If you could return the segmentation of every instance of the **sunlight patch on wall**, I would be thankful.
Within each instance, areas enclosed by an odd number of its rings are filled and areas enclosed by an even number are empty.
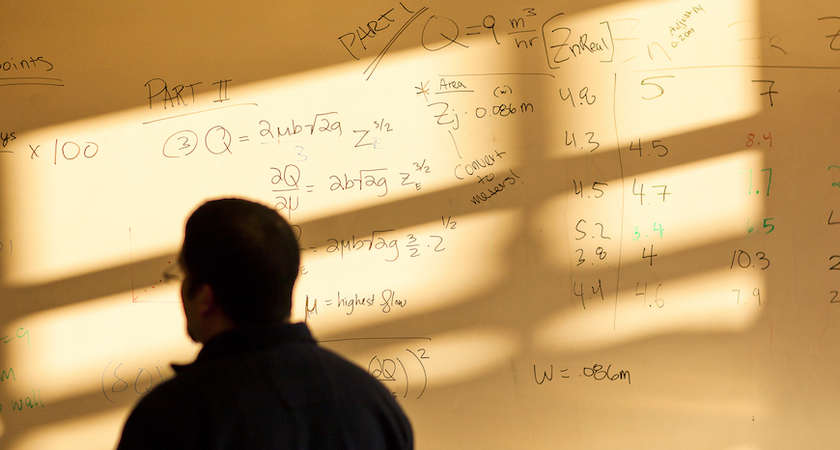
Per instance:
[[[409,378],[409,391],[414,392],[418,386],[428,382],[427,390],[465,382],[489,373],[508,362],[521,345],[514,334],[502,328],[478,326],[435,334],[431,340],[402,341],[398,343],[384,345],[362,352],[354,351],[352,343],[327,343],[329,347],[339,350],[364,368],[378,367],[371,364],[383,366],[382,360],[388,357],[393,359],[400,373],[395,373],[394,378],[403,376],[401,361]],[[422,361],[422,367],[415,362]],[[407,354],[406,347],[410,350]]]
[[[688,252],[702,252],[703,247],[727,241],[740,239],[752,233],[766,232],[773,223],[768,224],[763,228],[759,219],[764,213],[763,201],[773,189],[772,169],[764,167],[762,153],[750,150],[742,150],[717,157],[704,159],[666,169],[648,171],[624,180],[625,191],[623,197],[612,196],[586,204],[585,210],[578,208],[577,192],[565,192],[548,200],[540,211],[535,228],[563,216],[569,225],[565,234],[537,232],[543,246],[548,250],[544,256],[558,267],[567,266],[577,247],[585,247],[596,238],[609,255],[617,255],[620,247],[632,265],[635,261],[636,247],[653,242],[658,246],[666,246],[670,255]],[[619,259],[615,257],[600,263],[598,271],[617,269]],[[604,179],[601,189],[606,190],[623,184],[620,179]],[[590,191],[588,184],[585,188],[590,195],[598,195],[597,190]],[[576,270],[588,270],[589,266],[584,265]],[[721,259],[715,264],[722,265],[725,261]],[[619,234],[623,225],[624,235]]]
[[[435,385],[443,386],[465,382],[492,371],[506,363],[512,355],[516,353],[521,344],[515,335],[503,329],[482,327],[475,327],[437,334],[434,339],[434,360],[432,368]]]
[[[736,332],[745,330],[754,324],[768,304],[766,290],[762,298],[762,289],[765,285],[764,277],[756,273],[749,274],[732,272],[728,268],[668,280],[666,288],[660,293],[655,284],[647,287],[652,295],[636,296],[638,286],[624,286],[620,296],[623,300],[617,304],[612,300],[590,302],[585,309],[575,308],[556,314],[537,326],[533,336],[536,345],[546,350],[575,352],[592,350],[671,333],[685,333]],[[679,292],[679,296],[669,296],[667,292]]]
[[[702,248],[716,243],[743,238],[749,232],[750,219],[759,218],[765,211],[764,200],[770,197],[773,187],[772,169],[765,168],[764,155],[757,151],[743,150],[712,158],[704,159],[663,170],[654,170],[640,174],[628,183],[624,221],[628,225],[624,238],[628,240],[650,240],[650,236],[661,239],[666,244],[671,254]],[[657,222],[663,229],[661,235],[657,236],[658,231],[644,225],[652,221]]]
[[[306,320],[321,336],[336,335],[361,328],[381,325],[400,320],[409,320],[426,315],[467,308],[478,299],[491,295],[503,285],[509,259],[508,248],[517,237],[521,213],[514,209],[479,213],[457,217],[444,217],[415,227],[370,235],[339,238],[313,252],[306,252],[303,264],[305,273],[301,276],[295,290],[293,316],[295,320]],[[372,270],[377,274],[373,281],[368,276]],[[371,264],[371,256],[377,256],[378,262]],[[494,229],[491,236],[482,231]]]
[[[27,334],[8,346],[8,363],[26,382],[9,386],[9,393],[23,395],[34,386],[39,388],[46,403],[94,392],[100,393],[111,388],[117,377],[138,385],[136,390],[143,391],[171,375],[170,362],[190,361],[198,348],[186,337],[185,324],[180,302],[170,300],[178,295],[175,286],[160,289],[156,297],[147,297],[148,303],[127,303],[123,294],[52,309],[20,318],[3,331],[14,337],[22,327]],[[122,391],[103,393],[103,401],[119,398]],[[61,374],[60,382],[55,382],[55,374]],[[144,368],[142,373],[138,374],[138,368]]]

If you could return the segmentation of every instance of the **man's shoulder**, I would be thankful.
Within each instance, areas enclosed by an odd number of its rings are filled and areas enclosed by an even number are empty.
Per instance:
[[[381,429],[379,439],[400,445],[373,445],[369,448],[410,448],[412,435],[410,423],[388,388],[362,367],[336,353],[313,342],[230,354],[220,358],[200,360],[176,370],[176,375],[155,387],[137,404],[130,420],[133,430],[142,430],[146,424],[160,426],[160,421],[168,421],[164,428],[207,428],[217,430],[247,422],[250,427],[270,429],[277,433],[309,435],[308,439],[319,439],[325,437],[314,428],[286,429],[279,425],[289,423],[317,425],[325,420],[344,430],[341,435],[352,441],[366,442],[368,435],[356,435],[357,430]],[[347,411],[356,411],[348,419]]]
[[[199,412],[192,400],[193,394],[191,390],[179,388],[180,383],[176,377],[158,384],[143,396],[133,408],[124,426],[118,446],[118,450],[127,450],[157,448],[166,443],[174,448],[197,448],[192,444],[193,436],[180,432],[186,429],[196,428],[200,420],[198,416]]]
[[[253,350],[245,350],[210,359],[199,359],[189,365],[175,366],[176,375],[163,383],[150,393],[156,397],[174,394],[183,396],[192,391],[206,400],[206,395],[212,392],[218,393],[226,389],[233,389],[239,392],[251,389],[264,389],[263,383],[270,383],[273,390],[296,390],[303,386],[319,386],[318,390],[331,389],[354,391],[376,391],[381,394],[388,392],[382,383],[361,366],[339,354],[314,342],[289,343]]]
[[[142,414],[153,411],[159,413],[162,411],[170,411],[176,409],[184,409],[183,407],[191,404],[196,396],[195,390],[190,387],[186,380],[177,376],[165,380],[153,387],[141,397],[135,406],[132,414]]]

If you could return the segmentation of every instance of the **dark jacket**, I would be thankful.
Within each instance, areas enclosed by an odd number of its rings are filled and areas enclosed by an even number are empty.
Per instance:
[[[356,450],[413,449],[413,436],[410,423],[389,391],[377,380],[358,366],[317,345],[305,324],[299,323],[259,329],[237,329],[220,334],[207,342],[193,363],[185,366],[174,366],[176,376],[158,386],[139,401],[125,424],[118,450],[199,449],[203,450],[284,449],[352,449]]]

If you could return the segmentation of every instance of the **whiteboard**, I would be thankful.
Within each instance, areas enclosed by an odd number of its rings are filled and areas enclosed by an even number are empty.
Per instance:
[[[413,423],[418,449],[520,449],[589,448],[754,450],[833,447],[837,419],[840,271],[840,167],[837,113],[840,102],[840,11],[833,2],[727,1],[448,2],[419,0],[282,4],[267,1],[153,2],[5,2],[0,57],[0,439],[6,449],[113,448],[132,405],[153,386],[173,375],[168,363],[191,361],[199,348],[186,337],[177,288],[159,275],[177,254],[186,216],[210,197],[241,196],[272,205],[295,226],[301,242],[302,268],[294,296],[293,319],[307,322],[320,342],[366,368],[392,391]]]

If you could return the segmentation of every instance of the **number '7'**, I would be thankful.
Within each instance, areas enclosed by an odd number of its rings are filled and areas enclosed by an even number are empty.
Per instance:
[[[657,76],[649,77],[642,79],[640,84],[643,86],[648,86],[655,87],[659,92],[655,95],[650,97],[642,96],[642,99],[651,100],[659,97],[664,94],[664,88],[660,84],[648,81],[650,80],[668,78],[676,78],[672,75],[663,75]]]

